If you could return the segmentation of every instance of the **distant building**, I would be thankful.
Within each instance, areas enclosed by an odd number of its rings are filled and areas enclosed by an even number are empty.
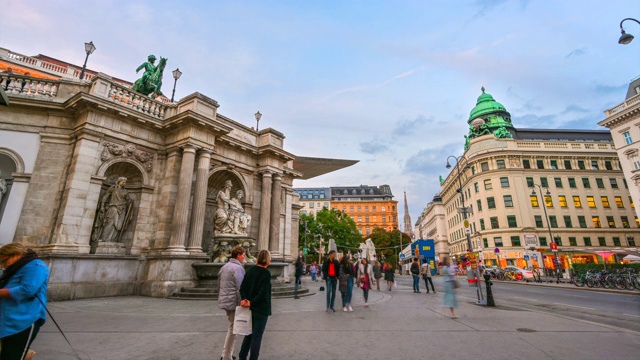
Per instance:
[[[299,197],[299,205],[301,206],[300,213],[315,216],[316,213],[324,208],[330,208],[331,193],[330,188],[294,188],[294,192],[298,193]]]
[[[406,192],[404,192],[404,221],[403,232],[407,235],[413,240],[414,238],[414,234],[410,216],[406,194]]]
[[[619,157],[624,175],[627,182],[632,199],[636,204],[640,203],[640,92],[640,76],[631,82],[624,102],[613,107],[605,112],[606,118],[598,124],[609,128]],[[636,207],[636,216],[640,216],[640,208]]]
[[[640,224],[620,164],[611,135],[607,131],[542,129],[515,129],[504,106],[483,90],[469,118],[470,132],[457,170],[455,164],[443,183],[441,194],[445,210],[447,237],[452,255],[458,259],[467,252],[467,229],[463,225],[462,202],[472,211],[468,215],[473,250],[479,250],[488,265],[495,265],[498,259],[494,251],[498,247],[501,265],[514,265],[522,267],[537,263],[529,249],[531,241],[545,256],[545,267],[554,268],[550,245],[553,240],[557,243],[563,270],[573,263],[603,262],[595,251],[607,250],[619,254],[637,253]],[[458,169],[462,186],[459,190]]]
[[[435,255],[436,261],[440,262],[444,257],[449,255],[449,247],[447,239],[447,230],[444,205],[441,198],[438,194],[433,197],[432,201],[428,203],[426,208],[421,213],[415,224],[415,235],[417,239],[434,239]]]

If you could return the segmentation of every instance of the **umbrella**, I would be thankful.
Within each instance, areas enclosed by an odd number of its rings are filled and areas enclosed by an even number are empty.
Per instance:
[[[621,260],[632,261],[640,261],[640,256],[632,255],[627,255]]]
[[[610,257],[612,255],[616,254],[616,253],[609,251],[595,251],[596,254],[601,256],[605,261],[603,263],[605,270],[606,268],[606,259]]]

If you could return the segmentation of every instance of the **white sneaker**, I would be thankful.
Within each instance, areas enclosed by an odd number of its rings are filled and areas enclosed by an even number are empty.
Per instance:
[[[343,307],[343,312],[347,312],[347,310],[348,312],[347,307]]]
[[[351,305],[348,305],[348,310],[351,312],[353,312],[353,309]]]
[[[368,303],[366,303],[365,302],[364,307],[368,307]]]

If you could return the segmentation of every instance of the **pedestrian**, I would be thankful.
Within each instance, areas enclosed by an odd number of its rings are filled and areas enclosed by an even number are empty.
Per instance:
[[[21,243],[10,243],[0,247],[0,266],[5,270],[0,277],[0,341],[2,345],[1,360],[18,360],[25,359],[29,355],[33,356],[35,352],[29,348],[46,319],[46,311],[49,270],[47,266],[32,249],[25,248]]]
[[[429,292],[429,284],[431,284],[431,287],[433,291],[433,293],[436,293],[432,280],[431,268],[430,265],[429,261],[424,261],[426,262],[422,264],[421,269],[422,276],[425,283],[426,291],[428,294]]]
[[[358,269],[357,276],[359,284],[363,291],[364,302],[364,307],[368,307],[368,300],[369,290],[372,289],[374,282],[373,266],[371,266],[366,258],[363,258],[360,262]]]
[[[390,291],[392,291],[392,288],[394,284],[394,277],[395,275],[393,267],[391,264],[385,264],[386,266],[384,272],[384,278],[387,283],[389,292]]]
[[[312,280],[312,282],[316,282],[317,281],[316,276],[318,268],[317,269],[317,264],[314,260],[311,265],[310,268],[310,272]]]
[[[327,312],[335,312],[334,305],[335,301],[336,293],[337,280],[339,276],[339,262],[335,259],[336,255],[336,250],[330,250],[328,258],[325,261],[322,266],[323,278],[326,282],[326,302]]]
[[[353,266],[350,260],[350,256],[344,255],[340,261],[339,282],[339,289],[341,293],[342,305],[344,312],[353,311],[351,304],[352,295],[353,291],[353,279],[354,275]]]
[[[444,306],[449,308],[451,312],[451,318],[456,319],[458,318],[455,313],[455,309],[457,306],[457,300],[455,292],[456,274],[454,267],[448,257],[445,257],[443,263],[442,273],[444,280],[443,286],[444,290]]]
[[[414,257],[410,267],[410,272],[412,276],[413,280],[413,289],[414,293],[420,293],[419,288],[419,280],[420,268],[419,261],[417,257]]]
[[[302,255],[299,255],[295,263],[295,276],[294,295],[294,299],[299,299],[298,293],[298,289],[301,284],[301,277],[303,272],[304,264]]]
[[[244,337],[238,357],[241,360],[247,360],[247,355],[250,354],[249,360],[257,360],[259,357],[262,339],[266,326],[268,318],[271,314],[271,273],[267,268],[271,262],[271,256],[269,250],[262,250],[258,253],[256,266],[251,267],[247,272],[240,288],[241,299],[240,306],[251,308],[252,320],[252,333]]]
[[[377,261],[376,261],[374,266],[373,267],[373,273],[374,275],[377,288],[377,291],[380,291],[380,280],[382,277],[382,269],[380,263]]]
[[[226,311],[228,322],[228,328],[221,356],[221,360],[232,360],[232,355],[234,348],[236,337],[233,331],[236,307],[240,305],[240,295],[239,290],[245,276],[245,272],[243,264],[245,259],[245,249],[241,245],[237,245],[231,249],[231,258],[220,270],[218,276],[218,307]]]

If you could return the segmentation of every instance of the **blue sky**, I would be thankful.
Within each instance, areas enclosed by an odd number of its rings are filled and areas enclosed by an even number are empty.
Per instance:
[[[402,209],[403,194],[406,190],[413,223],[439,189],[438,175],[446,176],[446,156],[462,154],[468,116],[483,87],[510,111],[515,127],[600,129],[596,123],[604,118],[603,111],[623,101],[629,81],[640,75],[640,25],[627,21],[624,26],[637,39],[626,47],[618,44],[620,20],[629,17],[640,19],[640,3],[636,0],[408,1],[79,1],[3,0],[0,15],[0,46],[25,55],[43,54],[80,65],[84,60],[84,42],[93,41],[97,49],[89,58],[88,68],[131,81],[136,79],[135,69],[150,54],[169,58],[167,69],[179,68],[183,73],[176,90],[176,98],[198,91],[220,102],[219,112],[249,126],[255,126],[254,113],[259,110],[263,115],[259,128],[271,127],[285,133],[285,149],[297,155],[361,160],[356,166],[309,180],[293,182],[296,187],[389,184]],[[170,94],[173,82],[169,72],[165,73],[164,92]]]

